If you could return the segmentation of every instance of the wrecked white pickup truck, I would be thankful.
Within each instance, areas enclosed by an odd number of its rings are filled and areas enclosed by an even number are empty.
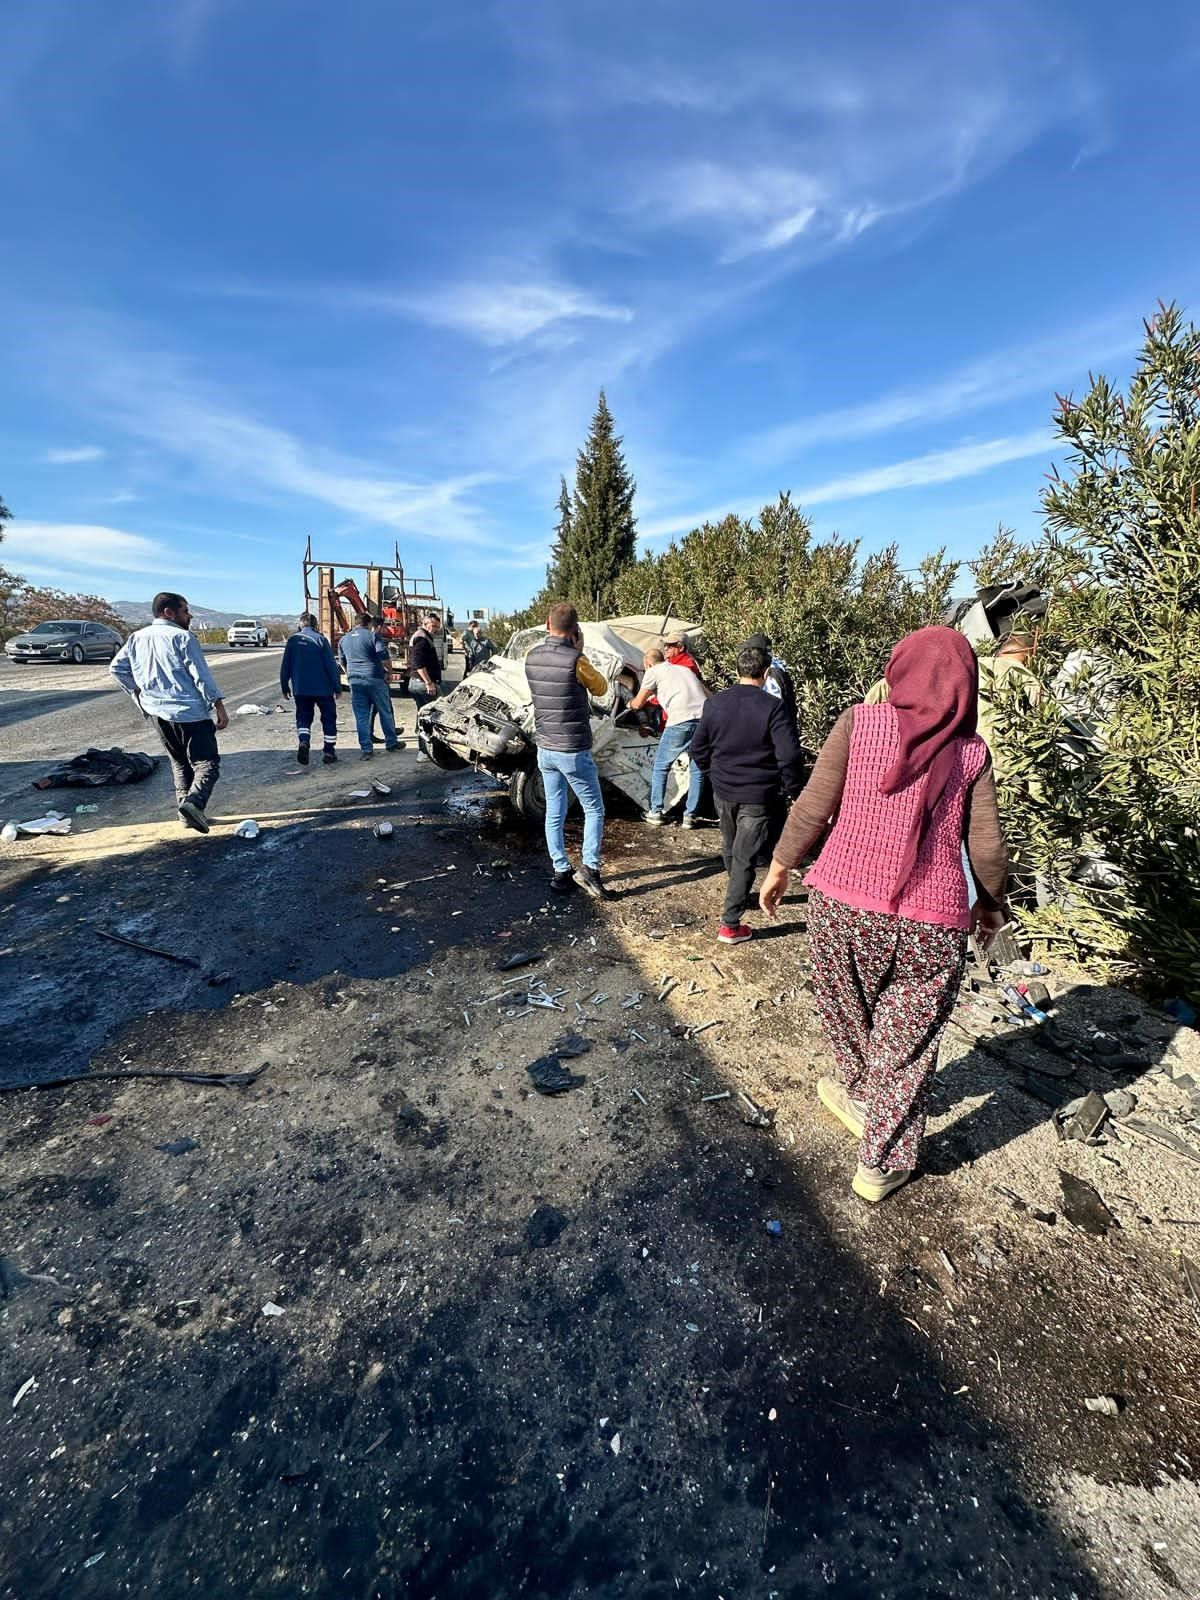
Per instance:
[[[546,636],[544,627],[536,627],[514,634],[501,653],[480,666],[444,696],[422,709],[417,723],[420,746],[438,766],[451,771],[473,765],[507,784],[513,808],[528,822],[539,825],[544,821],[545,796],[537,761],[532,702],[524,665],[526,654]],[[658,741],[625,709],[641,681],[643,651],[661,645],[664,637],[684,632],[698,639],[699,628],[675,618],[637,616],[581,623],[586,658],[609,682],[604,697],[591,697],[593,752],[601,779],[643,809],[649,804],[650,777]],[[667,810],[685,796],[688,779],[688,758],[682,755],[668,774],[665,803]]]

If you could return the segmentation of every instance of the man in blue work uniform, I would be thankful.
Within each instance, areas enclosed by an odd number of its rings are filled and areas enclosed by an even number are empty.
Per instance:
[[[336,736],[337,726],[336,697],[341,691],[340,674],[328,640],[317,629],[317,619],[312,613],[305,613],[298,620],[298,630],[286,643],[280,665],[280,687],[284,699],[294,697],[298,744],[297,759],[302,765],[308,765],[314,712],[319,709],[323,736],[323,764],[336,763]]]

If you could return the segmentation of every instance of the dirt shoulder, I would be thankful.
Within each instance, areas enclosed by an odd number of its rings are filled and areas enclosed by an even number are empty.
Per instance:
[[[31,997],[20,1049],[102,1070],[268,1068],[247,1088],[139,1080],[2,1094],[4,1242],[8,1272],[0,1387],[9,1400],[0,1515],[0,1594],[17,1597],[202,1592],[215,1595],[866,1595],[1171,1596],[1200,1590],[1196,1500],[1198,1323],[1180,1285],[1178,1249],[1195,1250],[1199,1168],[1116,1130],[1097,1146],[1059,1144],[1025,1075],[970,1047],[946,1053],[926,1177],[877,1211],[849,1195],[854,1146],[812,1100],[827,1055],[805,986],[803,900],[788,901],[779,931],[731,951],[713,942],[720,883],[712,838],[612,823],[606,844],[613,901],[551,900],[542,854],[479,784],[412,769],[391,796],[271,818],[261,841],[177,839],[83,861],[51,851],[8,881],[5,965]],[[1055,973],[1064,1015],[1143,1040],[1147,1070],[1108,1075],[1184,1126],[1178,1088],[1195,1036],[1146,1040],[1136,1001]],[[96,943],[90,922],[115,899],[145,937],[201,960],[186,969]],[[537,1095],[525,1070],[569,1027],[590,1041],[568,1093]],[[1063,1217],[1060,1169],[1092,1181],[1116,1222],[1095,1238]],[[772,1127],[748,1126],[742,1091],[775,1114]],[[397,831],[386,844],[370,834],[385,807]],[[514,1003],[531,985],[563,1010]],[[519,951],[539,959],[510,973],[496,967]],[[1083,1406],[1114,1395],[1115,1418]]]

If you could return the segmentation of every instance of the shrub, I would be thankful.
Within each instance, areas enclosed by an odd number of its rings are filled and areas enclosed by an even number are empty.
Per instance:
[[[999,795],[1027,904],[1022,915],[1030,932],[1174,992],[1200,993],[1200,926],[1195,915],[1200,866],[1200,453],[1200,334],[1172,304],[1147,323],[1135,374],[1124,396],[1100,376],[1081,400],[1061,398],[1056,417],[1058,436],[1069,448],[1067,474],[1054,473],[1044,495],[1045,537],[1037,546],[1022,546],[1003,535],[973,568],[986,576],[1033,574],[1046,587],[1050,602],[1033,667],[1044,688],[1036,705],[1018,691],[1002,696],[997,722],[1006,757]]]

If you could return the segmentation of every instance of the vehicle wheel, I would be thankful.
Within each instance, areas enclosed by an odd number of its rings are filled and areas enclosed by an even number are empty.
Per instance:
[[[76,644],[71,648],[70,657],[73,663],[78,664],[84,664],[86,660],[86,654],[82,645]]]
[[[535,766],[518,768],[510,777],[508,789],[510,803],[522,821],[533,827],[543,827],[545,822],[546,804],[544,785],[540,770]]]

